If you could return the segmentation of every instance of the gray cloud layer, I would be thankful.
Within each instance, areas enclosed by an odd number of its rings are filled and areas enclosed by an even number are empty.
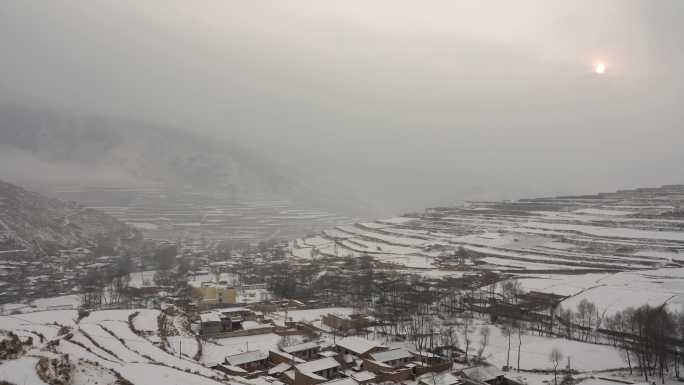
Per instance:
[[[351,189],[389,209],[405,209],[452,202],[465,198],[509,198],[557,193],[592,192],[632,186],[684,182],[684,134],[682,104],[684,93],[684,1],[426,1],[276,1],[38,1],[7,1],[0,2],[0,95],[3,99],[54,106],[78,111],[139,117],[227,138],[258,148],[272,157],[343,182]],[[592,72],[593,62],[606,61],[608,72],[601,77]]]

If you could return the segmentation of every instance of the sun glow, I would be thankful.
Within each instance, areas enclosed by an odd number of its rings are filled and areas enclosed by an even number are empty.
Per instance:
[[[594,65],[594,72],[597,74],[604,74],[606,70],[606,67],[605,63],[601,62],[599,62]]]

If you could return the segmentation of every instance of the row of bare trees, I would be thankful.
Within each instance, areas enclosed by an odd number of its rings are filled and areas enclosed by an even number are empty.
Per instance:
[[[672,374],[676,377],[680,377],[681,354],[684,349],[684,314],[670,312],[665,305],[654,307],[646,305],[638,308],[629,308],[604,318],[604,329],[608,340],[615,346],[620,348],[631,372],[635,367],[642,374],[647,382],[650,377],[658,377],[664,382],[667,375]]]
[[[116,264],[102,269],[92,269],[86,272],[79,280],[81,292],[81,305],[87,308],[97,307],[103,305],[119,304],[128,300],[127,290],[130,282],[130,276],[133,266],[131,259],[125,256],[119,258]]]

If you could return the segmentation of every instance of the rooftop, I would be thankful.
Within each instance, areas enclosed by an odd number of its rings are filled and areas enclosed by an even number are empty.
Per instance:
[[[268,374],[270,375],[274,374],[283,373],[287,371],[291,368],[291,365],[287,363],[280,363],[274,367],[270,369],[269,368]]]
[[[323,383],[322,385],[359,385],[359,383],[355,380],[349,377],[345,377],[347,378],[342,378],[329,381]]]
[[[282,350],[288,353],[300,352],[301,351],[317,348],[319,345],[315,342],[305,342],[307,343],[303,343],[295,345],[284,347],[283,346]]]
[[[401,349],[396,349],[382,352],[374,353],[369,354],[373,360],[380,362],[385,362],[407,358],[412,358],[413,356],[408,350],[400,348]]]
[[[299,364],[294,367],[299,371],[303,373],[314,373],[333,368],[340,367],[340,363],[333,358],[328,357],[300,364]]]
[[[239,373],[246,373],[248,372],[241,368],[236,366],[220,364],[219,366],[225,368],[230,371],[232,372]]]
[[[268,354],[260,350],[256,350],[254,351],[250,351],[229,356],[226,357],[225,360],[228,364],[232,366],[236,366],[247,363],[263,360],[268,358]]]
[[[490,365],[485,366],[477,366],[463,369],[462,371],[463,375],[471,379],[479,381],[486,381],[491,380],[503,375],[504,373],[495,367]]]
[[[202,323],[215,322],[221,322],[221,317],[219,313],[211,311],[213,312],[210,312],[200,313],[200,319]]]
[[[377,377],[376,376],[375,374],[369,371],[362,371],[360,372],[352,373],[351,376],[355,380],[360,382],[369,381]]]
[[[463,384],[464,380],[458,376],[447,372],[445,373],[434,374],[430,373],[426,374],[418,378],[418,383],[428,385],[452,385]]]
[[[281,351],[274,350],[270,350],[270,352],[286,359],[292,362],[298,363],[302,363],[306,362],[306,361],[298,357],[296,357],[288,353]]]
[[[358,355],[363,354],[377,347],[383,346],[373,341],[368,340],[360,337],[350,336],[352,337],[347,337],[341,340],[337,343],[337,346],[341,347]]]

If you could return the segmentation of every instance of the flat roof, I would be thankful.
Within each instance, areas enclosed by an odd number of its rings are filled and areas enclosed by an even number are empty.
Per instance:
[[[373,360],[381,362],[386,362],[401,359],[407,358],[411,358],[414,356],[407,350],[402,348],[381,352],[369,354]]]
[[[263,360],[268,358],[268,354],[260,350],[253,350],[255,351],[250,351],[229,356],[225,357],[225,361],[232,366],[236,366],[247,363]]]
[[[375,374],[369,371],[362,371],[360,372],[351,374],[351,377],[358,381],[368,381],[373,379],[377,377],[376,376]]]
[[[296,365],[295,368],[299,371],[305,373],[313,373],[333,368],[339,367],[340,363],[333,358],[328,357]]]
[[[298,352],[315,348],[320,346],[315,342],[305,342],[307,343],[303,343],[295,345],[284,347],[283,346],[282,350],[288,353]]]
[[[336,379],[329,381],[323,383],[322,385],[359,385],[359,383],[355,380],[354,379],[349,377],[345,377],[345,378]]]
[[[221,323],[221,318],[220,314],[212,311],[213,312],[210,312],[200,313],[200,319],[202,323],[215,322]]]
[[[383,346],[373,341],[368,340],[360,337],[350,336],[352,337],[347,337],[339,341],[337,345],[347,350],[355,353],[359,355],[367,352],[377,347]]]

